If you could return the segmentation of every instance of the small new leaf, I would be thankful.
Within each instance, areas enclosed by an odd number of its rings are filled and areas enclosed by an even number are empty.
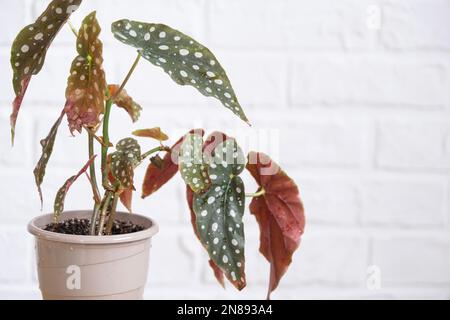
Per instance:
[[[128,95],[127,91],[124,89],[121,90],[117,96],[117,93],[120,88],[120,85],[108,85],[110,96],[114,98],[113,102],[119,107],[123,108],[127,112],[131,118],[133,123],[139,119],[142,108],[139,104],[134,101],[132,97]]]
[[[136,130],[131,133],[135,136],[152,138],[159,141],[165,141],[169,139],[169,138],[164,132],[163,133],[159,127],[153,127],[155,128],[142,129]]]
[[[104,104],[106,88],[105,74],[102,66],[103,62],[102,52],[103,48],[102,42],[98,38],[101,29],[96,18],[95,11],[84,18],[78,34],[77,43],[77,48],[78,56],[74,59],[72,63],[66,91],[66,105],[65,107],[71,132],[76,131],[81,132],[82,127],[85,126],[94,130],[100,122],[99,117],[104,111]]]
[[[234,139],[229,139],[219,144],[214,150],[208,168],[211,187],[203,194],[194,194],[193,207],[196,217],[197,230],[203,245],[208,252],[209,256],[224,273],[231,283],[239,290],[243,289],[246,284],[245,275],[244,238],[244,226],[242,221],[245,203],[245,193],[243,181],[238,175],[244,170],[245,157]]]
[[[225,71],[211,51],[190,37],[180,32],[165,25],[140,22],[124,19],[112,23],[112,32],[117,39],[125,44],[132,46],[138,49],[142,56],[153,64],[162,68],[177,84],[193,86],[203,95],[213,97],[221,101],[224,106],[230,110],[248,124],[248,120],[238,101],[238,100]]]
[[[43,181],[45,174],[47,165],[53,150],[54,145],[56,136],[60,125],[62,120],[65,113],[63,111],[56,122],[55,122],[46,138],[41,140],[42,153],[40,158],[33,172],[34,174],[35,180],[38,190],[42,207],[43,202],[43,198],[41,189],[41,185]]]
[[[69,178],[64,184],[58,191],[55,198],[54,205],[54,221],[55,223],[59,222],[59,218],[64,209],[64,206],[65,198],[71,186],[82,174],[86,172],[90,165],[95,159],[95,155],[88,160],[88,161],[79,172],[75,175]]]
[[[67,0],[53,0],[35,22],[23,28],[16,37],[11,48],[11,64],[13,71],[13,84],[16,97],[13,103],[13,110],[10,117],[11,127],[12,141],[14,141],[15,126],[24,95],[25,95],[31,76],[39,73],[43,66],[47,51],[52,42],[59,31],[73,12],[79,7],[81,0],[65,1]]]
[[[181,145],[179,155],[179,169],[182,177],[186,184],[196,193],[202,193],[209,187],[210,181],[208,177],[208,173],[207,166],[204,161],[202,147],[203,149],[203,140],[201,135],[193,134],[186,135],[182,144]]]
[[[126,138],[119,141],[116,146],[117,151],[112,153],[110,156],[110,171],[114,179],[119,185],[119,190],[125,190],[133,188],[133,183],[134,171],[135,167],[139,164],[141,157],[141,149],[138,143],[135,139],[131,138]]]

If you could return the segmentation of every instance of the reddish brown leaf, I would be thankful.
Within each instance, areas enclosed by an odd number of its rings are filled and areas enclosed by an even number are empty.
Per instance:
[[[297,187],[293,180],[274,162],[266,155],[262,153],[251,152],[249,155],[249,162],[246,166],[259,185],[265,192],[263,196],[253,198],[250,207],[250,211],[256,218],[260,228],[260,251],[270,263],[271,267],[270,276],[270,281],[268,293],[268,298],[270,298],[270,293],[277,288],[280,280],[287,270],[292,260],[292,256],[295,250],[299,247],[301,236],[304,232],[305,220],[303,205],[299,197],[299,192]]]
[[[196,236],[199,240],[201,243],[200,238],[196,226],[196,217],[195,213],[193,209],[193,197],[194,193],[193,192],[188,185],[187,187],[186,185],[186,194],[188,205],[190,212],[191,222],[194,232]],[[225,288],[224,278],[224,274],[221,269],[217,266],[213,260],[209,259],[209,264],[212,269],[217,280],[222,287]]]
[[[122,89],[119,93],[119,95],[117,95],[118,90],[120,89],[120,85],[108,85],[109,92],[111,97],[114,97],[114,103],[119,107],[123,108],[130,116],[133,122],[135,122],[139,119],[142,109],[140,105],[133,100],[131,96],[129,96],[126,90]]]
[[[85,126],[94,130],[100,122],[99,117],[104,111],[104,104],[106,88],[105,74],[102,66],[103,62],[102,52],[103,48],[103,43],[97,38],[101,30],[94,11],[83,20],[82,25],[79,31],[77,41],[77,48],[78,56],[73,60],[71,68],[66,91],[66,105],[65,107],[71,132],[76,131],[81,132],[82,127]]]
[[[159,127],[155,127],[153,128],[136,130],[131,133],[134,135],[140,137],[146,137],[155,139],[159,141],[165,141],[169,139],[169,138],[164,132],[163,133]]]
[[[130,213],[132,212],[132,201],[133,189],[131,188],[129,189],[123,190],[119,198],[121,202]]]
[[[162,168],[158,168],[154,163],[150,163],[147,168],[143,183],[142,190],[142,198],[145,198],[158,190],[172,178],[178,171],[178,155],[179,149],[184,138],[184,135],[172,146],[170,152],[166,153],[162,160],[161,167]],[[193,129],[188,133],[196,133],[204,135],[204,129]]]

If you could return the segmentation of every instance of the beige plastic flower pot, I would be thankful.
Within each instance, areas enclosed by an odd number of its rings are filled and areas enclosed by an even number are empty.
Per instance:
[[[32,220],[28,226],[29,232],[35,236],[39,285],[44,299],[142,299],[148,271],[149,257],[152,236],[158,232],[158,225],[151,219],[140,215],[118,212],[116,216],[118,220],[130,221],[145,227],[143,231],[123,235],[103,236],[86,236],[68,235],[45,231],[41,228],[52,222],[52,214],[40,216]],[[69,211],[62,214],[61,220],[73,218],[90,218],[93,211]]]

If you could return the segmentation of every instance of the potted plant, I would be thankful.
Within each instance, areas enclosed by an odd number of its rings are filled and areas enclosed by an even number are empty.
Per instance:
[[[275,289],[290,264],[293,253],[299,245],[305,222],[302,205],[296,184],[267,155],[251,151],[246,158],[235,139],[216,131],[208,135],[201,129],[193,129],[171,146],[163,145],[168,137],[159,127],[134,131],[134,137],[126,137],[114,143],[109,138],[109,119],[116,106],[124,109],[135,123],[138,119],[143,108],[126,92],[125,87],[141,57],[161,68],[178,84],[194,86],[203,95],[216,98],[242,120],[249,123],[240,105],[225,71],[211,51],[190,37],[165,25],[133,21],[125,19],[112,23],[111,29],[116,39],[137,49],[137,57],[121,85],[107,83],[102,64],[102,43],[99,37],[101,30],[94,11],[86,16],[78,31],[69,23],[76,38],[76,49],[67,82],[66,102],[47,136],[41,141],[42,153],[34,171],[35,180],[42,204],[41,187],[59,128],[65,118],[73,135],[84,133],[88,136],[89,156],[80,167],[80,171],[65,181],[55,196],[53,213],[37,217],[29,223],[28,229],[36,238],[38,276],[43,299],[138,299],[142,297],[147,275],[151,237],[158,232],[158,224],[150,218],[131,213],[131,200],[135,188],[134,171],[139,165],[148,164],[142,187],[142,198],[149,197],[179,172],[186,185],[187,202],[195,235],[208,253],[210,266],[222,287],[226,277],[239,291],[246,286],[244,249],[245,235],[242,220],[245,208],[246,197],[251,197],[250,210],[260,227],[260,251],[271,265],[268,295]],[[12,44],[11,61],[15,94],[11,119],[12,142],[21,104],[32,76],[40,72],[48,49],[59,31],[81,4],[82,0],[53,0],[35,22],[22,29]],[[64,201],[73,183],[83,176],[88,179],[92,188],[93,208],[81,211],[64,211]],[[240,175],[246,168],[260,186],[255,193],[245,193],[245,187]],[[141,137],[155,139],[158,144],[151,150],[142,150],[137,140]],[[130,213],[118,212],[117,205],[120,200]],[[101,151],[99,155],[95,154],[95,144]]]

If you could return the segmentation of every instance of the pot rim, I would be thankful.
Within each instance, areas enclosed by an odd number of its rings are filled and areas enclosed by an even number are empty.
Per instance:
[[[116,218],[127,215],[128,219],[136,223],[135,219],[140,221],[137,223],[147,222],[146,224],[151,226],[144,229],[144,230],[132,233],[117,235],[95,236],[76,235],[64,234],[43,230],[42,227],[52,221],[53,214],[47,214],[36,217],[29,222],[27,228],[28,231],[37,238],[52,241],[76,244],[109,244],[128,243],[148,239],[155,235],[159,230],[159,226],[152,218],[137,214],[117,211],[116,214]],[[84,215],[90,216],[92,214],[92,210],[74,210],[63,212],[62,217],[67,216],[67,215],[80,218]]]

